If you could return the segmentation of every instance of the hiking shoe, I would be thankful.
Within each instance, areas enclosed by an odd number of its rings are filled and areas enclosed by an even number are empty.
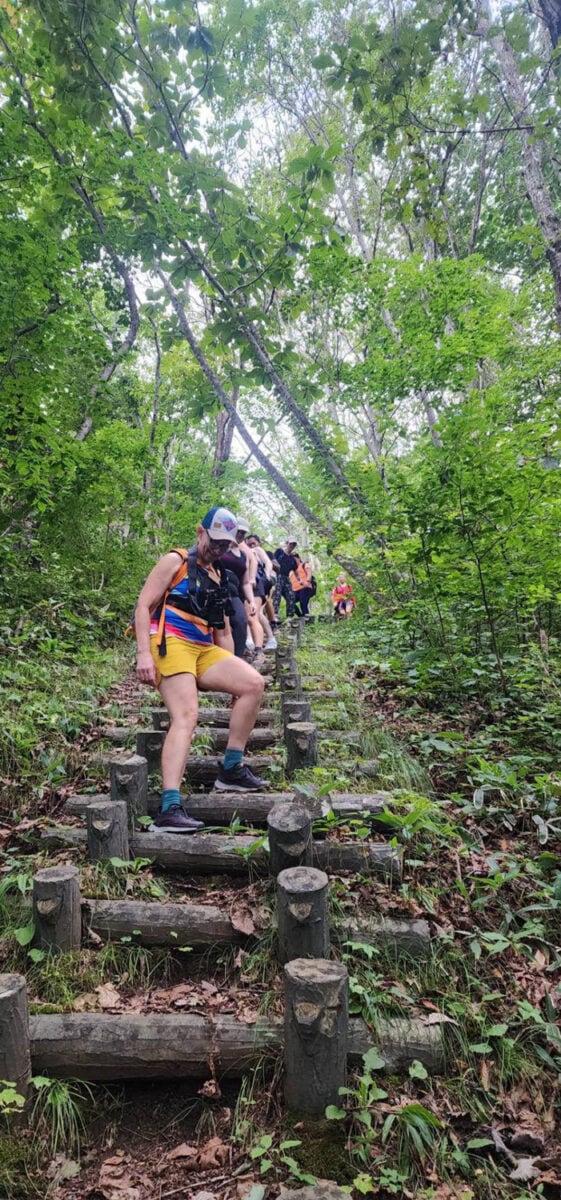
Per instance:
[[[253,657],[252,665],[257,668],[264,665],[266,661],[264,653],[262,649],[256,651]]]
[[[188,816],[180,805],[173,805],[164,812],[159,812],[149,828],[151,832],[156,832],[179,833],[183,834],[190,833],[195,833],[204,828],[204,822],[198,820],[192,817]]]
[[[243,762],[227,770],[221,765],[218,772],[218,777],[214,785],[216,791],[260,791],[268,788],[269,784],[255,773]]]
[[[263,648],[265,652],[266,651],[273,651],[277,649],[278,645],[277,639],[273,636],[268,639]]]

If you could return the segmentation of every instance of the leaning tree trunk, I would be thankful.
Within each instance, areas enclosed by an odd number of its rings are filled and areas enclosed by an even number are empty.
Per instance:
[[[513,115],[513,121],[519,131],[522,150],[522,167],[526,192],[544,238],[546,255],[553,278],[555,293],[555,303],[557,322],[561,330],[561,220],[554,206],[550,190],[544,171],[540,142],[535,135],[530,99],[525,90],[513,49],[502,31],[491,35],[491,29],[496,28],[497,21],[492,17],[489,0],[479,0],[479,26],[482,33],[489,41],[496,55],[500,69],[505,92]],[[551,0],[552,10],[555,3]]]
[[[538,0],[538,5],[549,33],[553,48],[555,48],[561,37],[561,7],[558,0]]]
[[[231,413],[222,408],[218,413],[216,419],[216,441],[212,474],[214,478],[219,478],[224,472],[224,468],[230,457],[232,446],[234,430],[234,423]],[[231,403],[233,408],[237,410],[238,392],[237,387],[232,390]]]

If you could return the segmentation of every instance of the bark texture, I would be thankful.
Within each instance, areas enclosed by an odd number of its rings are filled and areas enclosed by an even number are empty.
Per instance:
[[[303,807],[289,802],[276,805],[268,815],[267,821],[269,848],[269,867],[271,875],[276,878],[282,870],[311,863],[312,853],[312,823],[309,811]]]
[[[219,1074],[236,1077],[258,1065],[266,1057],[277,1058],[283,1044],[282,1022],[260,1018],[252,1025],[240,1022],[227,1013],[211,1018],[176,1013],[140,1015],[93,1013],[68,1013],[31,1016],[29,1020],[32,1066],[35,1073],[50,1073],[63,1078],[77,1078],[93,1081],[162,1078],[206,1078],[212,1076],[211,1059]],[[376,1042],[388,1073],[403,1071],[415,1060],[421,1061],[432,1075],[443,1069],[442,1029],[439,1025],[428,1026],[421,1020],[392,1019],[378,1022]],[[363,1055],[375,1042],[364,1021],[354,1019],[349,1022],[349,1064],[358,1065]],[[25,1038],[26,1026],[22,1023],[17,1037]]]
[[[74,951],[80,949],[81,939],[81,904],[79,870],[72,865],[41,869],[33,876],[33,915],[35,927],[34,941],[39,948],[49,951]]]
[[[325,873],[310,867],[300,866],[281,871],[277,878],[277,915],[279,959],[282,964],[301,958],[328,958],[330,943],[328,905],[328,878]]]
[[[340,1103],[339,1089],[345,1086],[347,1073],[348,1011],[348,978],[346,966],[323,959],[296,959],[286,965],[284,971],[285,993],[285,1099],[288,1107],[293,1111],[315,1116],[323,1116],[328,1105]]]
[[[92,862],[108,860],[115,857],[125,861],[129,859],[128,815],[126,802],[121,801],[104,800],[89,806],[86,814],[87,840],[89,855]]]

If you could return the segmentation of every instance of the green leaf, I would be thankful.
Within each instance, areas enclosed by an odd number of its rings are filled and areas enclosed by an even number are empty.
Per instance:
[[[469,1044],[469,1048],[473,1053],[480,1054],[488,1054],[492,1053],[492,1046],[485,1042]]]
[[[347,1114],[344,1110],[334,1105],[328,1105],[325,1111],[325,1115],[328,1120],[342,1120],[346,1118]]]
[[[507,1023],[499,1023],[490,1027],[486,1032],[487,1037],[500,1037],[504,1036],[507,1032],[509,1027]]]
[[[14,929],[14,936],[19,945],[23,947],[29,945],[33,939],[35,931],[35,925],[33,920],[25,926],[22,926]]]
[[[428,1078],[428,1072],[424,1065],[419,1060],[414,1060],[409,1067],[409,1074],[412,1079],[424,1080]]]
[[[362,1195],[366,1195],[376,1193],[377,1189],[371,1176],[363,1172],[354,1178],[353,1183],[354,1188]]]
[[[333,67],[336,65],[331,55],[325,52],[319,53],[319,55],[312,59],[312,66],[319,70],[321,70],[329,67]]]
[[[376,1047],[371,1047],[363,1057],[364,1067],[366,1071],[374,1071],[384,1069],[386,1064]]]
[[[466,1145],[466,1150],[474,1150],[490,1146],[494,1144],[492,1140],[485,1137],[481,1137],[477,1138],[470,1139]]]

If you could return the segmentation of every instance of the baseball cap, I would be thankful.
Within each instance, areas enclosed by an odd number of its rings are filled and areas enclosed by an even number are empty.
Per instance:
[[[220,541],[233,540],[237,531],[238,525],[237,520],[231,511],[223,507],[214,507],[208,511],[202,519],[201,524],[212,540]]]
[[[241,517],[237,517],[237,525],[238,531],[248,532],[250,529],[250,525],[248,521]]]

